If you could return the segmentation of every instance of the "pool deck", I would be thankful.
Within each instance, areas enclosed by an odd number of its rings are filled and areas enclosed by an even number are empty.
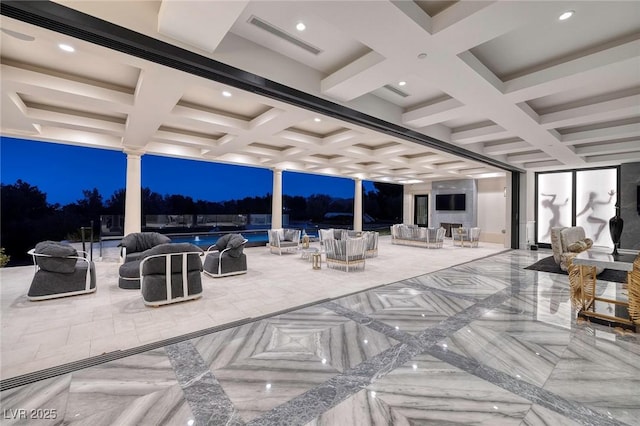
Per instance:
[[[441,250],[391,244],[389,235],[379,238],[379,256],[367,260],[365,271],[348,273],[323,266],[321,270],[313,270],[308,260],[303,260],[298,253],[279,255],[270,253],[264,246],[246,248],[249,269],[247,274],[218,278],[202,275],[204,291],[201,299],[154,308],[145,306],[138,290],[123,290],[118,287],[118,247],[105,247],[102,259],[98,259],[98,252],[94,246],[97,277],[97,293],[35,302],[29,301],[26,296],[34,271],[33,266],[0,268],[1,331],[0,376],[5,379],[74,361],[115,351],[133,348],[213,327],[271,314],[303,305],[326,300],[446,268],[507,250],[501,245],[482,242],[478,248],[454,247],[449,239]]]

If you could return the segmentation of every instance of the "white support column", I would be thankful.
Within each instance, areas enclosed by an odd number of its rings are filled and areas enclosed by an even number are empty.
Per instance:
[[[354,206],[353,227],[354,231],[362,231],[363,202],[362,191],[362,181],[360,178],[356,178],[354,187]]]
[[[143,153],[138,151],[124,151],[127,155],[126,178],[125,203],[124,235],[136,232],[141,232],[141,216],[142,212],[141,185],[141,157]]]
[[[282,170],[278,169],[273,169],[273,182],[272,205],[272,222],[271,229],[278,229],[283,227],[282,212]]]

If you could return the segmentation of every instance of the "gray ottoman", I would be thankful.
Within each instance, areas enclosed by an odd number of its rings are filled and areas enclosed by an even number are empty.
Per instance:
[[[140,289],[140,260],[133,261],[127,262],[121,265],[119,269],[119,287],[125,289]]]

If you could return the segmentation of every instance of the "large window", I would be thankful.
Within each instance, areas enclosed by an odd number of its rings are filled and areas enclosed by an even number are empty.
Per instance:
[[[608,230],[608,220],[614,216],[618,190],[617,185],[618,167],[612,167],[606,168],[536,173],[536,207],[537,243],[550,244],[550,232],[552,227],[581,226],[585,229],[586,236],[593,239],[595,245],[613,247],[613,243]]]

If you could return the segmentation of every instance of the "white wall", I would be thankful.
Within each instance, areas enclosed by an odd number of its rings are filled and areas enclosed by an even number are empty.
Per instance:
[[[505,195],[506,177],[498,177],[500,178],[478,179],[478,218],[477,223],[481,230],[481,241],[500,243],[504,243],[506,234],[503,230],[506,232],[506,204],[508,199]]]
[[[477,224],[481,229],[481,241],[491,242],[510,245],[510,238],[508,233],[501,232],[507,229],[507,215],[509,198],[504,196],[504,190],[507,185],[507,181],[506,177],[499,177],[497,178],[481,179],[477,180],[478,188]],[[403,214],[403,222],[407,224],[413,223],[414,195],[422,195],[429,194],[429,204],[434,202],[432,198],[432,187],[431,183],[424,184],[404,185]],[[433,227],[433,218],[429,216],[429,225]]]

